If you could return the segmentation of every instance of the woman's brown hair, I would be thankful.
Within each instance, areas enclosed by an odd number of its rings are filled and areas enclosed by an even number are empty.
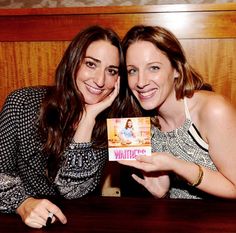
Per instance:
[[[41,107],[39,119],[39,129],[43,139],[43,152],[49,156],[49,173],[54,176],[59,167],[62,153],[72,140],[75,132],[75,127],[81,119],[82,113],[85,109],[84,99],[76,84],[76,74],[82,63],[86,53],[86,51],[90,44],[99,40],[104,40],[108,41],[113,45],[118,48],[120,63],[119,70],[120,76],[123,76],[124,64],[124,59],[119,37],[112,29],[105,28],[95,25],[87,28],[79,32],[72,41],[65,52],[62,59],[57,68],[55,76],[55,86],[48,88],[48,90]],[[92,136],[92,140],[95,147],[106,147],[106,118],[111,115],[116,111],[116,105],[120,100],[120,95],[115,101],[114,105],[104,111],[97,116]]]
[[[158,26],[154,26],[136,25],[129,30],[124,37],[122,41],[122,45],[125,58],[129,46],[138,41],[148,41],[150,42],[167,56],[173,67],[179,73],[179,77],[175,79],[175,84],[176,98],[181,99],[185,97],[191,97],[194,93],[194,91],[202,89],[207,90],[213,90],[209,84],[204,83],[202,76],[196,71],[193,68],[188,62],[186,58],[185,53],[180,43],[173,33],[162,27]],[[138,103],[132,97],[130,101],[131,101],[133,106],[135,106],[135,111],[139,112],[138,110],[140,107]]]

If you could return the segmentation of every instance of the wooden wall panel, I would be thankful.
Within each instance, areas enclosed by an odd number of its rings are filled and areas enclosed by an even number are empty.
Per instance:
[[[119,34],[121,38],[130,27],[136,24],[160,25],[166,27],[171,30],[174,34],[180,38],[225,38],[236,37],[236,15],[234,11],[186,12],[160,12],[138,13],[133,13],[125,12],[121,13],[97,14],[91,14],[85,15],[81,14],[75,15],[32,15],[27,17],[17,16],[6,16],[1,18],[0,23],[0,41],[51,41],[71,40],[76,33],[89,25],[98,24],[108,27],[114,28]],[[234,25],[234,27],[229,27],[229,25]]]
[[[63,53],[69,42],[80,29],[92,24],[99,24],[114,28],[119,34],[122,37],[131,26],[142,23],[147,24],[164,26],[171,30],[181,41],[192,64],[203,76],[206,80],[212,84],[215,90],[229,98],[236,107],[236,61],[235,57],[236,51],[236,3],[228,3],[226,4],[188,4],[145,6],[103,7],[56,8],[38,9],[0,9],[0,109],[6,97],[13,90],[24,86],[49,84],[53,83],[55,69]]]
[[[185,50],[191,65],[199,71],[207,82],[211,84],[216,92],[221,94],[227,97],[234,105],[236,108],[236,55],[236,38],[231,39],[196,39],[180,40]]]
[[[181,4],[146,6],[87,7],[67,8],[28,9],[16,9],[0,10],[0,41],[26,41],[71,40],[80,29],[92,24],[100,24],[106,26],[113,27],[122,37],[131,26],[137,24],[142,24],[161,25],[166,27],[173,31],[179,38],[225,38],[236,37],[236,3],[228,3],[226,4]]]
[[[46,85],[54,83],[54,76],[55,70],[63,54],[63,53],[69,42],[62,42],[56,41],[58,42],[0,42],[0,47],[0,109],[2,105],[6,96],[12,91],[18,88],[26,86],[42,85]]]

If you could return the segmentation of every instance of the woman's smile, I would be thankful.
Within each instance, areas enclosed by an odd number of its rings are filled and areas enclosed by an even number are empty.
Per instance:
[[[156,94],[157,90],[156,88],[154,89],[153,89],[146,91],[137,91],[139,96],[139,99],[142,100],[147,100],[151,98]]]
[[[100,95],[103,91],[103,89],[96,87],[94,87],[86,83],[85,82],[86,89],[87,89],[89,93],[96,95]]]

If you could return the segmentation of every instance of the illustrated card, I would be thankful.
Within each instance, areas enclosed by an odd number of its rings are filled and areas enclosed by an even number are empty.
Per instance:
[[[137,155],[151,155],[151,128],[150,117],[133,117],[131,118],[113,118],[107,119],[108,146],[109,154],[109,161],[126,160],[134,160]]]

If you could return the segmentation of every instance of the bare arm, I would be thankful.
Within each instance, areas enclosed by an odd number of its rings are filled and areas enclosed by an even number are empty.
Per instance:
[[[203,172],[203,178],[201,183],[196,187],[199,189],[209,194],[224,198],[236,198],[236,169],[235,171],[236,163],[236,113],[234,108],[230,105],[221,97],[215,97],[217,98],[212,98],[201,112],[204,115],[200,115],[200,128],[204,129],[203,134],[207,140],[209,145],[209,153],[217,169],[216,171],[210,169],[202,166]],[[123,161],[120,163],[127,165],[132,166],[147,172],[165,171],[174,173],[181,177],[189,183],[194,183],[199,175],[199,168],[192,162],[188,162],[177,158],[167,153],[155,153],[151,156],[141,156],[137,158],[137,161]]]

